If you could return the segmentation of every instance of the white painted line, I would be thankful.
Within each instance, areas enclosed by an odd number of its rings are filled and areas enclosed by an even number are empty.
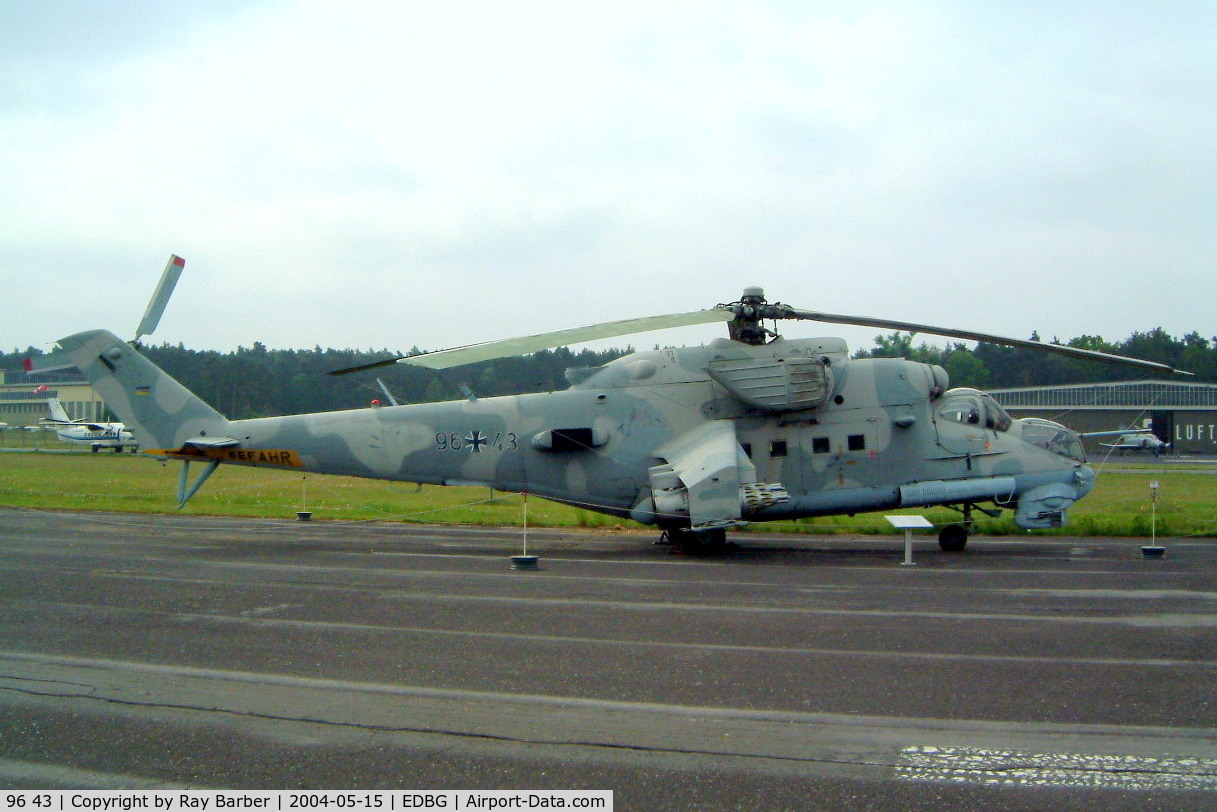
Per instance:
[[[972,784],[996,786],[1037,786],[1067,788],[1091,788],[1133,790],[1202,790],[1217,791],[1217,759],[1165,756],[1157,758],[1127,755],[1110,755],[1075,753],[1043,753],[997,750],[967,747],[909,746],[902,750],[900,763],[896,769],[896,777],[901,780]]]
[[[66,787],[105,790],[134,789],[138,790],[199,789],[198,784],[179,784],[141,776],[108,773],[75,768],[70,766],[0,758],[0,786],[11,787],[24,785],[34,787]]]

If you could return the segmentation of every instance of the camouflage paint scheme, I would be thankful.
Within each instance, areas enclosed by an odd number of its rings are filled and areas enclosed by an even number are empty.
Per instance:
[[[1094,473],[1084,462],[1077,434],[1048,420],[1011,420],[990,397],[974,390],[950,389],[942,368],[899,359],[849,359],[844,342],[836,338],[782,339],[755,346],[722,338],[703,347],[637,352],[595,369],[567,371],[573,386],[566,391],[245,420],[227,420],[111,332],[87,331],[60,340],[60,349],[85,374],[149,455],[216,465],[220,462],[433,484],[482,484],[503,491],[523,492],[672,530],[714,531],[748,522],[945,504],[965,507],[986,503],[1014,509],[1020,527],[1060,526],[1070,505],[1092,489]]]

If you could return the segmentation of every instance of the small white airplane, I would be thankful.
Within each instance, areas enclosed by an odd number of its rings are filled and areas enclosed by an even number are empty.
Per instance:
[[[125,446],[133,453],[138,450],[138,445],[132,433],[126,429],[123,423],[115,422],[93,422],[82,420],[71,420],[58,398],[48,398],[48,404],[52,418],[44,418],[40,421],[43,425],[53,427],[60,440],[72,444],[89,445],[94,453],[103,448],[112,448],[120,454]]]
[[[1124,433],[1119,435],[1115,442],[1100,444],[1106,447],[1122,452],[1126,450],[1139,451],[1150,451],[1156,456],[1167,451],[1170,447],[1170,443],[1162,440],[1156,436],[1148,429]]]

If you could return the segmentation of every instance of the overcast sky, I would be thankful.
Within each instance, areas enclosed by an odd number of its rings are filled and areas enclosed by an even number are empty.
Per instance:
[[[1212,337],[1217,286],[1217,4],[1209,2],[629,2],[208,2],[7,0],[0,4],[0,348],[49,347],[58,337],[100,326],[130,338],[170,252],[186,257],[185,275],[153,340],[223,351],[260,341],[271,347],[438,348],[632,317],[697,309],[736,299],[747,284],[796,307],[978,329],[1017,337],[1099,335],[1114,341],[1155,327]],[[789,336],[844,335],[853,346],[872,346],[873,331],[800,323],[783,328]],[[633,344],[699,343],[721,326],[637,337]]]

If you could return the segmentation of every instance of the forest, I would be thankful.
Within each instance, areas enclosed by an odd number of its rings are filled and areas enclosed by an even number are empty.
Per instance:
[[[567,389],[566,368],[595,367],[634,350],[630,348],[597,352],[564,348],[470,365],[441,373],[405,365],[388,366],[378,371],[336,377],[326,373],[404,354],[390,350],[270,349],[258,342],[228,353],[164,344],[143,347],[147,357],[230,418],[247,418],[361,407],[387,398],[376,382],[378,375],[399,403],[458,399],[471,393],[480,397]],[[915,342],[915,334],[898,332],[876,337],[874,347],[855,351],[854,357],[901,357],[945,367],[953,385],[988,389],[1087,382],[1142,379],[1163,376],[1130,367],[1069,359],[1058,355],[982,343],[972,349],[958,342],[944,348]],[[1156,361],[1195,373],[1188,381],[1217,383],[1217,338],[1207,339],[1194,332],[1177,339],[1159,328],[1112,343],[1095,336],[1082,336],[1063,343],[1073,346]],[[0,354],[0,368],[19,371],[24,358],[42,352],[32,348]]]

